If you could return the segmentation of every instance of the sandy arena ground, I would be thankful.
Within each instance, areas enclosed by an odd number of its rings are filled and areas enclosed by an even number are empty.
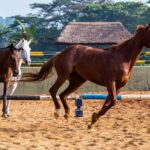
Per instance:
[[[68,122],[63,118],[63,109],[61,117],[57,121],[53,116],[54,109],[52,101],[13,101],[11,106],[11,115],[8,119],[4,119],[0,116],[0,150],[46,150],[44,149],[51,150],[150,150],[150,100],[140,101],[124,101],[120,102],[104,116],[100,119],[92,130],[88,130],[87,127],[91,120],[91,115],[94,111],[98,111],[102,105],[102,101],[89,101],[84,101],[83,112],[84,110],[84,117],[80,118],[74,118],[74,110],[75,108],[74,101],[68,101],[71,108],[71,116]],[[0,109],[2,106],[1,102]]]

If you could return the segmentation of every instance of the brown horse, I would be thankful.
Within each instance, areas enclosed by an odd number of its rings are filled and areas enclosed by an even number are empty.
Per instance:
[[[126,84],[130,77],[133,66],[137,58],[141,51],[144,46],[150,49],[150,25],[145,26],[139,25],[136,30],[135,34],[129,39],[121,43],[106,49],[101,49],[80,45],[74,45],[69,47],[65,49],[61,52],[52,57],[48,62],[43,65],[38,73],[30,73],[24,74],[23,80],[30,81],[38,81],[46,79],[51,72],[53,67],[55,68],[58,77],[54,85],[50,89],[49,91],[51,95],[55,105],[56,112],[54,113],[55,117],[59,117],[59,113],[60,107],[56,94],[61,85],[67,80],[69,80],[69,86],[59,95],[65,110],[65,118],[67,119],[69,115],[70,110],[68,105],[66,102],[66,97],[73,92],[86,81],[88,80],[100,85],[107,87],[108,92],[108,96],[101,110],[97,113],[93,113],[92,117],[92,121],[88,128],[91,128],[94,123],[98,120],[100,116],[104,115],[111,107],[115,105],[116,101],[116,95],[118,94],[118,90]]]
[[[7,90],[9,86],[10,80],[11,82],[11,77],[13,76],[17,76],[19,72],[19,64],[20,54],[19,50],[16,49],[13,45],[12,43],[11,45],[5,48],[1,48],[0,51],[0,82],[3,82],[4,83],[3,98],[3,107],[2,111],[3,111],[2,117],[6,117],[5,118],[8,116],[7,113]]]

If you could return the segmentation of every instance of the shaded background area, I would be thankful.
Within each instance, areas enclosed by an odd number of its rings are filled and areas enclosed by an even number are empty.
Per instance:
[[[129,80],[127,85],[123,88],[122,87],[121,91],[149,91],[150,89],[150,67],[146,66],[140,67],[137,66],[133,68],[133,74],[131,75],[131,79]],[[55,75],[49,78],[44,81],[38,82],[32,83],[34,82],[19,82],[18,88],[16,90],[14,94],[15,95],[36,95],[45,94],[49,94],[49,88],[53,85],[57,77],[55,73]],[[80,93],[95,92],[102,93],[100,92],[105,92],[106,90],[104,87],[97,85],[91,82],[88,81],[82,85],[75,93]],[[39,67],[25,68],[27,67],[21,69],[24,72],[35,72],[39,70]],[[59,93],[64,90],[67,86],[68,85],[68,81],[66,81],[61,88],[60,87]],[[0,84],[0,92],[2,92],[2,88],[3,86],[4,85]]]

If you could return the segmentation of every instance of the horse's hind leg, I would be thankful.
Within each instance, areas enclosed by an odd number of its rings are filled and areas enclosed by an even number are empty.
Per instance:
[[[64,114],[65,119],[68,119],[70,111],[69,107],[66,101],[66,97],[73,92],[79,87],[87,80],[81,77],[81,76],[74,72],[70,75],[69,80],[69,84],[67,88],[64,90],[66,91],[64,91],[60,94],[60,98],[62,103],[65,110],[65,116]]]
[[[61,86],[66,80],[68,78],[59,76],[58,77],[55,83],[49,90],[49,91],[51,95],[55,106],[55,110],[56,110],[54,114],[55,118],[58,118],[59,116],[60,109],[60,105],[56,96],[58,90]]]
[[[118,90],[116,90],[116,82],[114,81],[111,82],[110,81],[107,87],[108,92],[108,96],[109,95],[104,103],[104,104],[101,109],[98,113],[93,113],[92,117],[92,121],[90,125],[89,124],[88,128],[92,128],[93,124],[95,124],[99,118],[100,116],[105,115],[106,112],[113,106],[114,106],[117,100],[116,97]]]

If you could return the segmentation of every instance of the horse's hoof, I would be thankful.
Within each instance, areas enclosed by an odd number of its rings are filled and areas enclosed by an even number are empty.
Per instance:
[[[88,129],[92,129],[93,125],[97,120],[98,119],[98,115],[95,111],[92,115],[91,123],[92,124],[88,125]]]
[[[2,116],[3,118],[7,118],[8,116],[8,115],[3,113]]]
[[[54,112],[54,116],[57,120],[59,117],[59,113],[58,112]]]
[[[69,119],[69,115],[67,114],[65,114],[64,117],[68,122]]]
[[[90,125],[92,124],[88,125],[88,129],[92,129],[92,125]]]
[[[95,123],[97,120],[98,119],[97,115],[98,115],[95,111],[92,115],[92,123]]]

